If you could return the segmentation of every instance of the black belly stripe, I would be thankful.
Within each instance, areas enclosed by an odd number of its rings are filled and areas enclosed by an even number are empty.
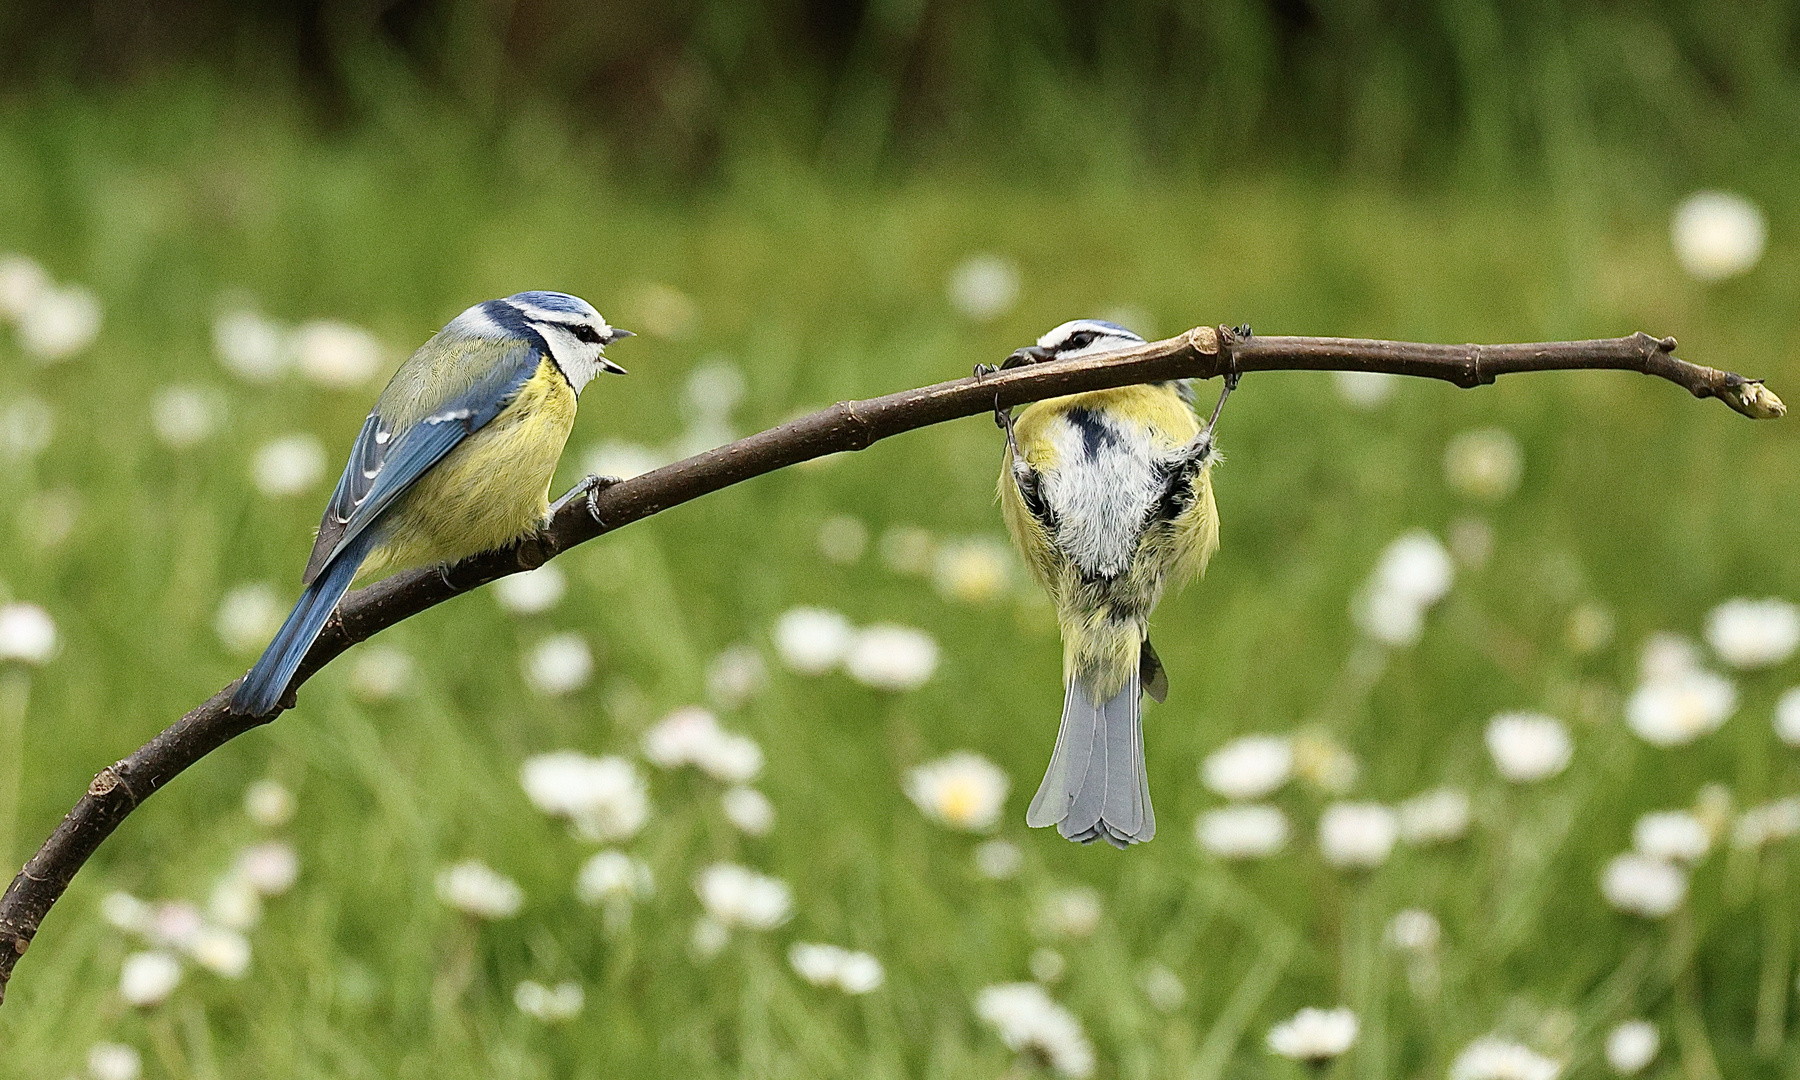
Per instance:
[[[1084,407],[1068,409],[1065,415],[1067,422],[1074,426],[1081,435],[1085,454],[1090,458],[1096,456],[1102,446],[1118,446],[1122,441],[1117,432],[1096,413]]]

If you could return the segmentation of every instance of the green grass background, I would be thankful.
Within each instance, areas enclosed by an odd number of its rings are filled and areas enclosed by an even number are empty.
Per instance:
[[[1261,1047],[1266,1027],[1304,1004],[1354,1007],[1365,1031],[1334,1076],[1439,1076],[1462,1045],[1491,1029],[1537,1039],[1574,1017],[1570,1076],[1603,1075],[1597,1041],[1614,1020],[1643,1013],[1663,1027],[1666,1049],[1652,1076],[1794,1076],[1794,850],[1701,865],[1685,912],[1652,924],[1607,909],[1595,878],[1642,811],[1688,805],[1703,782],[1725,782],[1742,805],[1800,790],[1800,753],[1774,740],[1769,709],[1800,664],[1744,678],[1738,717],[1692,747],[1657,751],[1630,735],[1619,715],[1642,639],[1661,628],[1696,634],[1709,607],[1734,595],[1800,597],[1800,436],[1632,374],[1513,376],[1475,392],[1411,382],[1374,412],[1350,410],[1318,374],[1256,375],[1227,410],[1216,484],[1225,545],[1206,581],[1163,603],[1154,630],[1175,690],[1146,723],[1159,838],[1128,852],[1076,847],[1021,823],[1052,741],[1060,695],[1055,627],[1033,603],[954,604],[869,557],[849,568],[819,558],[814,536],[828,516],[996,536],[997,431],[976,417],[716,493],[567,554],[571,595],[549,614],[519,619],[477,593],[384,634],[421,661],[420,692],[387,706],[358,703],[339,664],[308,684],[297,710],[213,755],[147,803],[109,840],[49,919],[0,1008],[0,1078],[63,1078],[100,1038],[138,1045],[152,1077],[989,1077],[1013,1060],[970,1009],[979,986],[1028,977],[1033,903],[1054,887],[1091,884],[1107,914],[1052,992],[1083,1019],[1107,1077],[1300,1076]],[[246,288],[277,318],[345,317],[409,348],[470,302],[531,287],[578,292],[626,327],[634,288],[663,281],[695,299],[699,328],[686,340],[635,339],[616,353],[633,372],[588,394],[571,446],[674,438],[686,372],[722,352],[747,374],[746,432],[820,404],[961,376],[1067,318],[1129,304],[1169,334],[1197,323],[1251,323],[1258,331],[1477,342],[1674,333],[1686,358],[1758,375],[1798,399],[1792,187],[1742,181],[1771,217],[1769,254],[1751,275],[1709,288],[1681,275],[1666,240],[1675,191],[1644,185],[1418,192],[1321,179],[1088,173],[1051,180],[950,170],[879,187],[831,183],[779,156],[744,156],[716,183],[678,194],[601,182],[596,153],[530,113],[492,135],[422,112],[323,137],[277,107],[161,83],[129,92],[14,101],[0,110],[0,249],[25,252],[101,295],[107,320],[98,344],[73,362],[40,368],[0,340],[0,394],[34,393],[56,407],[56,436],[35,462],[0,466],[0,579],[7,594],[50,609],[65,640],[0,751],[0,856],[22,861],[96,772],[243,671],[211,630],[219,596],[245,580],[296,581],[325,492],[270,501],[249,484],[249,456],[270,435],[310,430],[341,454],[374,393],[236,384],[213,358],[209,327],[221,291]],[[645,727],[702,696],[706,660],[735,641],[761,646],[776,615],[799,603],[927,628],[944,648],[936,679],[902,696],[783,673],[726,723],[761,742],[777,829],[749,840],[724,823],[710,781],[654,774],[655,818],[630,849],[653,864],[659,891],[616,939],[570,889],[586,848],[531,808],[515,780],[524,756],[562,747],[632,754]],[[1300,828],[1288,852],[1261,865],[1221,865],[1193,844],[1198,761],[1233,735],[1320,723],[1363,760],[1358,796],[1393,801],[1448,780],[1473,790],[1478,821],[1467,840],[1349,875],[1322,865],[1310,829],[1323,800],[1298,787],[1279,796]],[[197,899],[254,831],[239,810],[244,786],[269,775],[296,789],[302,878],[253,933],[254,968],[241,983],[191,971],[169,1004],[138,1014],[115,994],[125,939],[97,915],[106,891]],[[1390,539],[1484,515],[1498,543],[1366,694],[1346,693],[1341,673],[1357,642],[1347,603]],[[961,747],[991,756],[1014,780],[1001,830],[1027,853],[1021,877],[994,884],[972,871],[973,839],[929,825],[901,794],[906,768]],[[740,936],[710,965],[689,959],[693,873],[713,859],[739,860],[793,884],[798,913],[782,930]],[[1516,707],[1551,710],[1573,725],[1577,757],[1564,776],[1520,790],[1497,780],[1480,741],[1488,717]],[[1442,451],[1454,433],[1492,424],[1522,441],[1524,485],[1499,505],[1472,506],[1444,484]],[[463,856],[483,857],[526,887],[521,916],[472,930],[434,898],[435,871]],[[229,396],[229,424],[202,447],[174,453],[150,436],[148,399],[170,382],[213,384]],[[855,1000],[805,986],[783,959],[793,939],[868,948],[888,967],[887,986]],[[526,691],[517,659],[533,641],[568,628],[593,641],[601,663],[589,689],[552,701]],[[1443,993],[1420,1001],[1379,936],[1389,915],[1426,906],[1446,925]],[[970,324],[945,301],[947,273],[984,250],[1017,261],[1021,302],[992,324]],[[514,1010],[510,990],[522,978],[581,981],[589,1001],[579,1020],[546,1028]],[[81,524],[62,545],[32,544],[34,495],[78,492]],[[1562,627],[1584,601],[1617,615],[1615,645],[1575,657]],[[1152,961],[1178,972],[1189,999],[1165,1016],[1137,988]],[[1778,1038],[1755,1049],[1759,1008]]]

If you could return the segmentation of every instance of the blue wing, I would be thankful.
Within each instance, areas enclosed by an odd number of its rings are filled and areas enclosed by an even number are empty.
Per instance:
[[[430,342],[404,365],[365,422],[323,518],[302,581],[309,586],[414,483],[472,433],[481,429],[509,404],[542,363],[542,352],[533,343],[480,341],[434,350]],[[442,386],[449,383],[452,396],[434,407],[425,405],[418,391],[423,385]]]

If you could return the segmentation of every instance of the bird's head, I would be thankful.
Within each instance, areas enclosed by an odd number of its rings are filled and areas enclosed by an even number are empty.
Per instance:
[[[1009,368],[1024,364],[1048,362],[1113,351],[1145,343],[1144,339],[1127,328],[1111,322],[1092,319],[1079,319],[1063,323],[1041,336],[1035,345],[1019,349],[1012,354],[1003,366]]]
[[[587,302],[573,295],[550,291],[529,291],[476,306],[488,319],[504,331],[541,338],[553,361],[578,392],[598,373],[626,374],[626,370],[606,357],[603,350],[611,342],[634,335],[629,331],[613,327]]]

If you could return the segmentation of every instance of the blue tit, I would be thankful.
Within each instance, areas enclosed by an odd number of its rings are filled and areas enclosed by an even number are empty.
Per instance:
[[[366,418],[324,516],[302,579],[304,592],[269,646],[234,692],[231,709],[256,718],[276,709],[300,663],[354,579],[410,566],[448,563],[513,542],[547,523],[549,484],[575,419],[578,395],[599,372],[626,373],[604,355],[605,346],[631,333],[610,326],[592,306],[576,297],[556,292],[532,291],[475,305],[458,315],[402,364]]]
[[[1056,825],[1062,836],[1085,844],[1100,838],[1119,848],[1153,838],[1155,821],[1145,770],[1139,698],[1145,692],[1160,703],[1167,693],[1167,677],[1147,635],[1147,621],[1167,586],[1199,576],[1218,547],[1219,529],[1210,472],[1217,459],[1210,422],[1202,430],[1194,413],[1191,386],[1182,381],[1122,387],[1040,401],[1025,408],[1015,422],[1003,411],[996,418],[1008,430],[999,494],[1009,532],[1033,575],[1053,600],[1062,637],[1065,699],[1057,740],[1045,777],[1027,811],[1028,826]],[[1119,325],[1097,320],[1075,320],[1057,327],[1009,359],[1006,366],[1072,358],[1140,345],[1144,339]]]

